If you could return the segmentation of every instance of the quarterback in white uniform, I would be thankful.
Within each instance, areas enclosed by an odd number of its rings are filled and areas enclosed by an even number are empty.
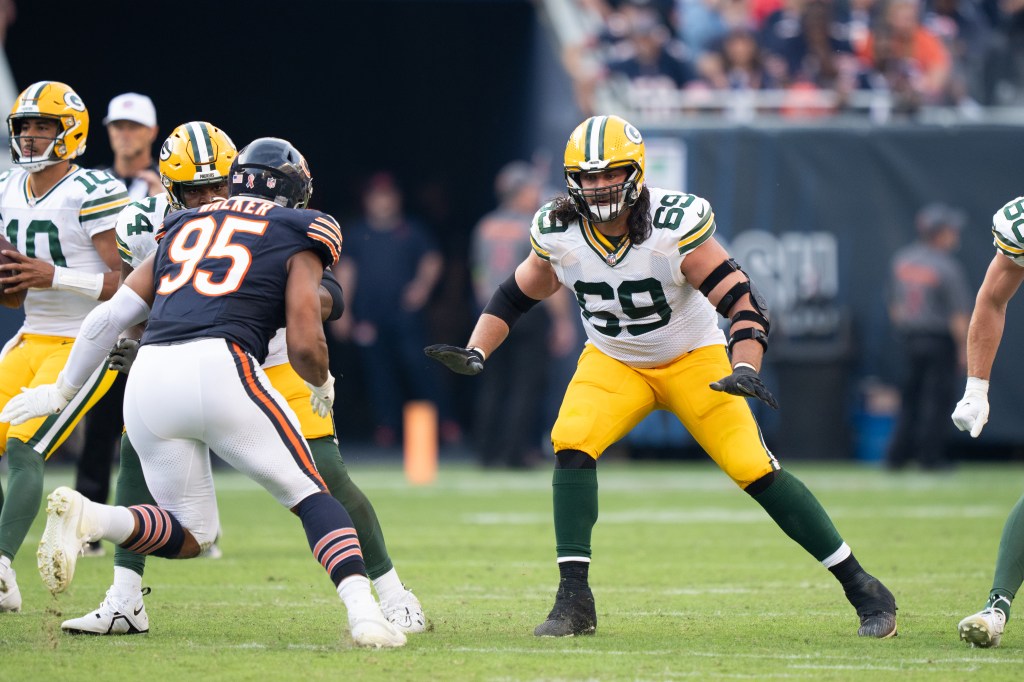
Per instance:
[[[1017,197],[1006,204],[993,215],[992,230],[996,251],[977,296],[967,335],[967,380],[964,396],[956,406],[951,418],[957,428],[977,439],[989,418],[988,390],[993,365],[1004,328],[1007,305],[1024,281],[1024,233],[1020,230],[1024,222],[1024,197]],[[1005,523],[998,550],[992,585],[985,607],[980,611],[961,620],[958,626],[959,638],[977,647],[993,647],[999,645],[1014,597],[1024,581],[1024,496],[1012,509]]]
[[[551,434],[557,461],[553,481],[556,548],[560,579],[553,609],[534,632],[538,636],[570,636],[596,632],[596,608],[588,580],[592,529],[597,519],[597,462],[602,453],[655,409],[673,412],[720,468],[763,507],[782,529],[836,576],[861,620],[858,635],[883,638],[896,635],[895,599],[882,583],[863,570],[815,497],[769,453],[743,396],[757,398],[776,408],[778,403],[757,374],[768,340],[767,304],[742,270],[713,237],[716,227],[711,205],[697,196],[644,186],[644,142],[638,129],[617,116],[594,116],[581,123],[570,137],[563,157],[568,194],[540,209],[531,230],[532,252],[509,279],[500,285],[479,319],[466,348],[447,345],[428,346],[426,353],[460,374],[476,374],[484,369],[485,359],[499,347],[517,318],[563,285],[576,294],[588,339]],[[729,342],[718,328],[716,312],[732,319]]]
[[[0,228],[18,252],[7,253],[16,261],[0,272],[5,306],[24,305],[25,323],[5,346],[0,361],[0,409],[24,388],[55,382],[66,362],[72,344],[86,315],[102,300],[110,298],[118,286],[117,254],[112,230],[117,213],[129,202],[124,186],[106,172],[84,169],[71,162],[85,151],[89,115],[79,96],[68,86],[53,80],[33,84],[18,96],[8,120],[13,168],[0,175]],[[43,461],[65,440],[88,409],[104,395],[116,375],[101,366],[61,414],[31,420],[14,428],[0,422],[0,436],[10,469],[6,497],[0,496],[0,612],[21,610],[21,596],[11,564],[42,502]]]

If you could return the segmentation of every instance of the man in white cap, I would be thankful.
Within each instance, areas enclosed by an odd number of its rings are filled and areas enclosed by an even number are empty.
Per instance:
[[[115,160],[109,171],[126,185],[131,200],[136,201],[163,193],[156,161],[153,157],[152,148],[158,134],[156,111],[152,100],[147,96],[136,93],[125,93],[115,97],[110,101],[107,116],[102,120],[107,129]]]

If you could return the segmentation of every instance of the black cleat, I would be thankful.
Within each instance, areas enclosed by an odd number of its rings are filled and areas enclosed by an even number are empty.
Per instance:
[[[576,589],[566,588],[564,584],[559,587],[553,607],[546,620],[535,628],[534,635],[540,637],[563,637],[583,635],[593,635],[596,630],[596,609],[593,594],[589,587],[585,586]]]
[[[864,637],[885,638],[897,636],[896,604],[894,596],[881,582],[866,572],[862,572],[847,585],[843,587],[847,597],[856,610],[861,622],[857,635]]]

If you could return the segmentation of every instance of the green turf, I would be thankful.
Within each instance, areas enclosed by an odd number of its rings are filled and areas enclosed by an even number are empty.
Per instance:
[[[790,467],[820,498],[864,566],[891,586],[900,606],[900,637],[880,642],[856,637],[857,617],[831,575],[781,533],[755,503],[709,465],[629,465],[610,462],[599,469],[601,517],[595,533],[591,577],[599,618],[596,637],[538,640],[531,632],[549,610],[557,580],[550,515],[550,472],[504,473],[443,466],[436,486],[407,487],[398,468],[353,467],[353,476],[376,505],[398,571],[423,602],[432,629],[397,651],[355,650],[341,630],[345,612],[329,581],[309,553],[300,524],[249,481],[233,473],[218,474],[224,559],[174,562],[152,558],[145,580],[152,632],[142,636],[102,638],[62,636],[59,621],[96,607],[111,579],[112,557],[80,559],[72,588],[52,599],[35,573],[34,552],[43,524],[38,520],[15,563],[25,603],[22,614],[0,614],[0,680],[329,680],[674,680],[678,679],[959,680],[976,675],[992,680],[1020,680],[1024,672],[1024,628],[1013,620],[1000,649],[972,650],[956,639],[955,623],[984,604],[1003,520],[1024,487],[1024,470],[1011,466],[964,467],[949,475],[889,474],[871,469],[794,463]],[[59,470],[47,477],[47,490],[68,480]]]

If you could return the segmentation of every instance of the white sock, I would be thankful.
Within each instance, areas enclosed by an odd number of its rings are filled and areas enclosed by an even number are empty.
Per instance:
[[[11,558],[5,555],[0,555],[0,566],[10,569],[12,566],[11,562]]]
[[[141,593],[142,585],[142,575],[130,569],[124,567],[114,566],[114,574],[113,587],[115,594],[121,597],[128,597],[135,596]]]
[[[388,572],[372,581],[378,596],[382,602],[391,601],[405,594],[406,589],[399,579],[396,569],[392,568]]]
[[[89,508],[89,512],[97,520],[99,527],[99,536],[92,539],[105,539],[119,545],[130,537],[135,527],[135,517],[127,507],[105,505],[86,500],[86,504]]]
[[[343,579],[337,587],[337,591],[350,615],[367,609],[377,607],[370,589],[370,583],[368,577],[361,575],[353,575]]]

